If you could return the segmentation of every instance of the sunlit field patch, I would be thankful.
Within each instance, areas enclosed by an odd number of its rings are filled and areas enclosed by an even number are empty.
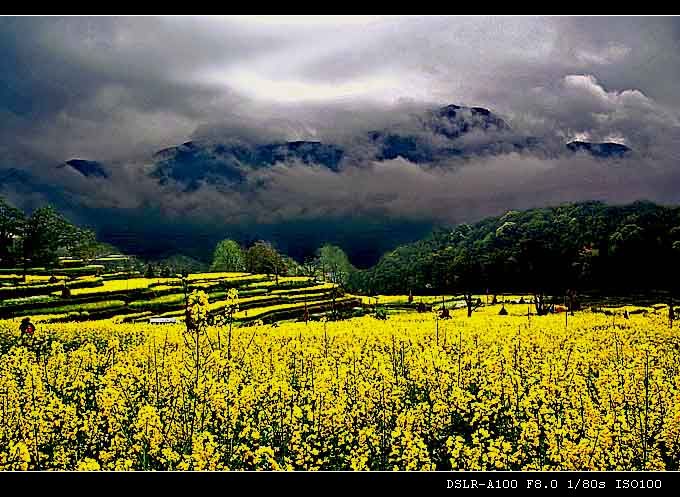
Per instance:
[[[614,317],[585,311],[574,315],[525,316],[526,306],[509,304],[510,316],[498,316],[500,305],[483,307],[468,320],[464,310],[454,310],[451,319],[438,319],[434,313],[403,313],[381,320],[368,317],[332,322],[285,323],[275,326],[234,327],[229,340],[228,326],[188,332],[183,324],[155,327],[144,324],[115,324],[111,321],[39,325],[33,340],[19,342],[15,321],[0,323],[0,468],[7,469],[557,469],[677,469],[680,458],[680,340],[661,312]]]

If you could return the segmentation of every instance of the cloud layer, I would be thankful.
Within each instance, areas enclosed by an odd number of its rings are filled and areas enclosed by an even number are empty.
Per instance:
[[[281,223],[319,218],[355,218],[456,223],[517,208],[596,198],[620,203],[641,198],[678,203],[680,142],[680,23],[676,18],[400,17],[264,17],[256,18],[2,18],[0,26],[0,169],[17,168],[45,187],[27,191],[6,180],[2,192],[29,209],[43,199],[66,198],[74,214],[112,208],[131,213],[152,209],[169,219],[232,225]],[[348,162],[340,173],[309,165],[285,163],[248,175],[247,188],[233,189],[206,185],[194,192],[180,194],[173,184],[161,186],[147,174],[153,166],[153,152],[188,140],[237,141],[256,144],[300,140],[317,140],[340,145],[358,160]],[[391,129],[435,140],[417,127],[422,110],[451,103],[492,109],[511,125],[515,135],[540,137],[545,149],[543,155],[509,152],[434,165],[410,163],[401,159],[379,162],[361,159],[371,155],[365,136],[372,129]],[[567,158],[555,153],[572,139],[626,143],[636,155],[612,165],[581,155]],[[86,178],[57,165],[74,158],[102,161],[112,173],[109,180]],[[463,138],[467,145],[490,140],[487,135],[471,133]]]

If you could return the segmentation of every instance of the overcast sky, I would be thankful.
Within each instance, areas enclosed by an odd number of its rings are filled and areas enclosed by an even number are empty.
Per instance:
[[[674,18],[414,17],[344,16],[238,16],[234,17],[98,18],[3,18],[0,22],[0,108],[3,143],[16,142],[16,148],[60,159],[83,157],[105,159],[154,150],[186,140],[199,126],[228,120],[233,116],[257,122],[273,115],[303,118],[306,107],[361,108],[367,104],[389,108],[402,100],[439,103],[459,103],[488,107],[510,119],[564,130],[568,133],[588,133],[597,127],[591,114],[609,114],[620,120],[627,118],[616,113],[648,112],[650,108],[676,116],[680,105],[680,21]],[[612,126],[612,138],[622,130]]]
[[[138,171],[156,150],[202,136],[239,135],[266,141],[309,139],[339,141],[358,130],[371,129],[413,108],[452,103],[490,108],[519,131],[536,136],[550,136],[564,142],[577,138],[625,143],[638,153],[635,164],[627,164],[625,181],[620,171],[605,173],[583,161],[574,167],[561,161],[543,162],[518,156],[497,157],[463,173],[444,174],[392,163],[333,176],[324,171],[277,168],[267,175],[268,197],[247,200],[267,212],[284,206],[291,217],[316,207],[324,214],[350,208],[344,195],[318,195],[327,187],[336,192],[354,190],[353,197],[365,211],[376,198],[390,199],[375,211],[417,217],[431,211],[450,222],[538,202],[580,200],[586,196],[625,201],[642,196],[662,201],[677,200],[680,151],[680,22],[678,18],[574,17],[227,16],[223,17],[154,17],[0,18],[0,168],[16,167],[54,184],[64,181],[91,200],[96,189],[99,202],[133,207],[153,199],[167,209],[209,211],[217,204],[241,212],[244,199],[207,190],[185,197],[159,195]],[[116,163],[126,172],[106,193],[77,179],[63,179],[53,166],[74,157]],[[578,178],[563,169],[570,167],[579,172]]]

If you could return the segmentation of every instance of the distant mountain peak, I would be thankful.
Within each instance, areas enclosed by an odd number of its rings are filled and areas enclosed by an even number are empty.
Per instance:
[[[456,111],[457,111],[463,108],[462,107],[458,105],[453,104],[449,104],[438,109],[438,113],[441,115],[454,116],[456,115]]]
[[[451,104],[435,110],[426,125],[430,129],[436,134],[441,135],[449,139],[456,139],[469,132],[477,130],[487,132],[506,132],[512,129],[502,118],[485,108],[479,107],[468,107]]]
[[[237,184],[242,183],[248,171],[269,167],[279,163],[299,162],[309,165],[318,165],[337,172],[345,152],[337,146],[316,141],[301,140],[260,144],[254,145],[226,139],[224,143],[214,142],[187,142],[179,146],[164,149],[154,154],[156,165],[151,175],[164,184],[171,180],[183,185],[186,191],[197,190],[203,182],[211,184]]]
[[[566,147],[573,152],[585,152],[599,158],[623,157],[633,151],[629,147],[623,144],[612,142],[601,142],[599,143],[576,140],[566,144]]]
[[[464,160],[471,157],[498,155],[506,153],[559,154],[582,151],[599,158],[620,158],[631,150],[624,145],[612,143],[593,143],[574,141],[562,148],[560,143],[549,144],[540,138],[521,135],[512,131],[511,127],[503,118],[486,108],[450,104],[444,106],[431,108],[402,121],[383,128],[377,128],[358,137],[358,143],[368,143],[368,147],[353,147],[350,142],[342,146],[314,140],[268,141],[260,143],[241,139],[237,136],[186,141],[180,145],[161,150],[154,155],[155,166],[150,174],[162,184],[175,183],[186,191],[193,191],[206,184],[239,189],[248,187],[246,180],[250,172],[271,167],[277,164],[299,164],[325,168],[333,172],[339,172],[344,164],[365,161],[382,161],[400,158],[419,164],[444,164],[452,160]]]
[[[57,167],[71,169],[85,177],[92,178],[109,178],[109,174],[100,162],[82,159],[72,159]]]
[[[368,133],[368,137],[378,148],[375,158],[379,160],[389,160],[400,157],[415,163],[437,162],[458,157],[463,157],[467,154],[480,154],[493,153],[501,149],[514,150],[526,148],[526,144],[508,140],[507,132],[511,131],[511,127],[501,118],[489,110],[481,107],[469,107],[453,104],[429,110],[418,116],[415,127],[396,126],[383,130],[373,130]],[[474,131],[489,138],[477,143],[462,143],[458,140],[465,135]]]
[[[472,107],[471,109],[473,113],[476,113],[489,116],[491,113],[488,109],[480,107]]]

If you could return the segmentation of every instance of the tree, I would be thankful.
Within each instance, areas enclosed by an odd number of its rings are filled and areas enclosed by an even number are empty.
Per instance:
[[[680,292],[680,227],[674,227],[669,231],[669,235],[664,247],[666,255],[665,260],[668,261],[665,265],[665,270],[660,275],[660,279],[665,280],[665,285],[669,293],[668,297],[669,313],[669,326],[672,327],[675,318],[674,303],[674,296]]]
[[[654,260],[645,256],[651,247],[649,237],[646,237],[643,229],[635,223],[628,223],[620,226],[609,238],[610,246],[610,253],[616,266],[621,267],[627,267],[625,273],[611,271],[611,277],[615,280],[618,287],[631,289],[637,286],[638,282],[645,280],[649,273],[649,267],[644,267]]]
[[[91,243],[94,235],[91,231],[78,228],[69,222],[51,206],[47,206],[35,210],[27,221],[22,244],[23,259],[25,270],[29,260],[34,265],[43,265],[47,267],[56,265],[60,253],[71,255],[82,246],[86,246]]]
[[[209,265],[203,262],[181,254],[175,254],[161,261],[163,265],[169,268],[171,274],[187,274],[204,272],[209,270]]]
[[[478,300],[474,300],[473,295],[474,290],[479,288],[483,278],[482,267],[479,256],[469,249],[463,247],[454,258],[451,270],[453,274],[455,288],[463,293],[464,298],[467,310],[467,316],[471,317],[473,312],[482,304]]]
[[[263,241],[258,241],[245,252],[246,270],[251,273],[267,274],[268,275],[275,274],[277,285],[279,276],[287,274],[285,262],[283,258],[269,242]]]
[[[533,239],[525,239],[520,243],[518,260],[526,283],[530,289],[533,295],[536,314],[540,316],[546,314],[547,310],[546,303],[546,279],[550,273],[548,259],[546,254],[547,250],[541,241]]]
[[[285,274],[293,276],[300,276],[300,275],[304,276],[304,271],[301,265],[296,261],[292,258],[288,256],[282,256],[284,267],[285,265]]]
[[[144,276],[144,277],[148,279],[152,279],[156,277],[156,272],[154,267],[152,264],[148,264],[145,271]]]
[[[225,239],[218,243],[214,251],[212,264],[210,268],[211,271],[222,272],[240,272],[244,271],[246,267],[244,254],[242,249],[238,243],[233,240]]]
[[[621,206],[608,206],[600,202],[585,202],[509,213],[499,217],[491,217],[470,225],[460,225],[454,228],[439,228],[426,238],[388,251],[373,268],[353,271],[346,286],[349,291],[392,294],[415,293],[440,294],[453,288],[452,262],[462,248],[474,250],[482,267],[483,284],[478,290],[490,289],[495,292],[534,292],[538,314],[548,311],[549,294],[560,299],[570,290],[580,293],[610,293],[626,291],[667,291],[676,283],[680,293],[680,277],[671,276],[673,267],[679,259],[668,246],[680,241],[680,207],[668,207],[642,202]]]
[[[307,256],[304,260],[300,267],[300,272],[302,276],[312,277],[316,274],[317,268],[317,259]]]
[[[6,203],[4,199],[0,198],[0,265],[7,267],[15,266],[16,260],[16,251],[18,243],[23,235],[26,219],[22,211]]]
[[[339,247],[331,244],[327,244],[318,249],[318,265],[322,270],[324,278],[328,277],[331,282],[342,285],[346,284],[350,273],[354,269],[345,252]]]
[[[440,250],[436,251],[432,254],[432,281],[433,287],[441,292],[452,291],[454,286],[454,269],[457,252],[455,246],[449,245]]]
[[[96,239],[95,233],[91,230],[74,227],[67,240],[65,245],[63,248],[66,252],[67,255],[79,258],[88,261],[97,257],[100,252],[101,254],[102,247]]]

